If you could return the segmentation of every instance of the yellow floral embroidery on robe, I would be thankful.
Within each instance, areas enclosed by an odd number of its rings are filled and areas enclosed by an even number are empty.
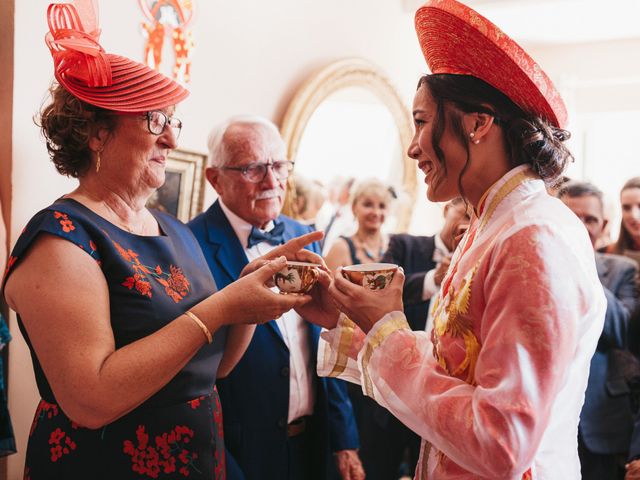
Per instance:
[[[462,256],[465,240],[452,261],[452,267],[459,262],[446,294],[434,302],[434,343],[425,332],[411,330],[402,312],[389,312],[366,334],[343,318],[336,329],[324,332],[318,358],[318,374],[327,376],[340,370],[339,377],[366,386],[366,393],[424,439],[415,478],[422,480],[474,480],[480,478],[542,480],[579,479],[580,467],[577,457],[577,425],[592,356],[602,329],[606,304],[593,259],[593,250],[582,224],[562,203],[547,194],[543,183],[524,165],[509,172],[488,191],[485,211],[480,215],[476,237]]]
[[[464,371],[468,372],[464,379],[468,383],[474,385],[474,376],[475,366],[480,350],[480,344],[473,330],[473,322],[465,316],[468,312],[470,301],[472,283],[477,269],[477,265],[468,272],[457,287],[451,285],[444,299],[441,301],[441,292],[437,297],[433,309],[434,327],[432,335],[433,353],[439,364],[449,375],[460,377]],[[442,350],[441,337],[448,334],[455,338],[461,338],[465,345],[465,356],[462,362],[454,368],[449,366]]]

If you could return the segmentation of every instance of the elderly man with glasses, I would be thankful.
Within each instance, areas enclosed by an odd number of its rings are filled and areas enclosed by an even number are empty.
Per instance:
[[[355,450],[358,446],[357,431],[344,384],[339,381],[318,377],[315,368],[319,329],[291,310],[280,317],[256,328],[252,336],[229,337],[227,342],[242,346],[249,344],[238,364],[230,371],[226,364],[220,364],[217,384],[222,404],[227,455],[227,478],[253,480],[266,479],[326,479],[336,474],[330,458],[333,451],[342,479],[365,478]],[[278,244],[308,232],[310,228],[280,214],[283,203],[286,182],[294,163],[286,159],[286,148],[275,125],[262,117],[243,116],[232,118],[212,131],[208,141],[209,153],[206,178],[220,196],[213,206],[188,224],[201,245],[219,290],[234,281],[248,261],[266,254]],[[319,254],[318,244],[310,247]]]

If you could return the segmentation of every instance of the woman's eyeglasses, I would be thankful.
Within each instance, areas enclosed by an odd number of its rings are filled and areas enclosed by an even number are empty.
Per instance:
[[[227,170],[239,171],[250,183],[259,183],[265,179],[267,174],[268,168],[271,168],[274,174],[279,180],[286,180],[294,167],[294,162],[288,161],[276,161],[266,163],[260,162],[250,163],[244,166],[230,167],[221,167],[222,169]]]
[[[147,119],[147,124],[149,132],[155,135],[161,135],[164,131],[168,124],[173,131],[176,140],[179,137],[183,123],[177,118],[167,116],[164,112],[156,110],[146,112],[145,116]]]

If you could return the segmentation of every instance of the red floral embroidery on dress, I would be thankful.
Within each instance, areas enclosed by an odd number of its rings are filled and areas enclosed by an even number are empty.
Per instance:
[[[222,409],[219,397],[217,393],[217,389],[214,385],[214,389],[216,393],[214,396],[215,403],[214,414],[214,418],[215,424],[217,428],[218,438],[223,439],[224,438],[223,429],[223,418]]]
[[[189,401],[186,403],[189,403],[192,409],[194,409],[194,410],[200,406],[201,401],[205,399],[207,397],[203,396],[201,396],[197,398]]]
[[[89,245],[90,249],[89,254],[96,262],[100,267],[102,263],[97,257],[96,259],[97,251],[97,247],[93,240],[89,240]],[[80,244],[76,244],[80,249],[85,250],[84,245]]]
[[[31,437],[37,426],[38,422],[46,417],[46,418],[50,419],[58,415],[59,411],[58,406],[55,404],[49,403],[43,400],[41,400],[38,406],[29,434]]]
[[[161,277],[162,273],[158,274],[157,271],[162,269],[157,265],[154,275],[157,275],[156,280],[165,287],[165,292],[177,303],[187,295],[189,290],[189,283],[180,268],[170,264],[170,274],[165,274],[168,278],[166,280]]]
[[[76,444],[64,431],[57,427],[50,435],[48,444],[53,445],[50,449],[51,453],[51,461],[55,462],[63,456],[71,453],[71,451],[76,449]]]
[[[192,470],[198,473],[202,473],[196,466],[194,462],[198,457],[197,453],[191,452],[185,447],[194,436],[194,431],[185,426],[177,426],[169,432],[155,437],[155,446],[149,445],[149,437],[143,425],[139,425],[136,431],[137,446],[130,440],[123,441],[123,452],[131,457],[133,471],[151,478],[157,478],[162,473],[167,474],[176,472],[176,467],[180,466],[178,472],[187,478]]]
[[[17,259],[18,258],[12,255],[11,255],[8,260],[2,279],[2,283],[3,285],[5,279],[6,279],[9,272],[15,263]]]
[[[215,402],[215,407],[213,411],[214,421],[214,425],[217,430],[217,438],[220,442],[220,444],[216,443],[216,447],[214,455],[215,468],[214,469],[216,479],[223,480],[226,478],[226,459],[222,445],[224,444],[223,423],[223,418],[222,409],[219,397],[217,393],[217,388],[214,386],[215,395],[213,395]]]
[[[133,277],[129,277],[121,284],[126,287],[130,290],[135,287],[135,289],[143,295],[145,295],[151,298],[152,296],[151,285],[146,279],[143,275],[136,273]]]
[[[165,272],[158,264],[155,268],[144,265],[140,262],[138,253],[130,249],[126,249],[116,242],[112,240],[115,247],[123,259],[131,263],[135,275],[126,278],[122,285],[126,287],[130,290],[134,288],[141,294],[152,298],[152,286],[148,280],[148,276],[154,279],[164,287],[166,294],[172,298],[176,304],[179,302],[189,293],[190,287],[190,283],[183,273],[182,269],[174,265],[169,265],[169,272]]]
[[[92,258],[96,261],[99,266],[101,266],[102,262],[97,257],[96,259],[97,254],[98,256],[97,247],[94,241],[90,239],[89,242],[89,246],[91,251],[89,253]]]
[[[68,233],[74,230],[75,230],[75,226],[74,226],[72,221],[68,219],[68,215],[57,211],[54,211],[54,215],[57,220],[58,218],[63,231]]]

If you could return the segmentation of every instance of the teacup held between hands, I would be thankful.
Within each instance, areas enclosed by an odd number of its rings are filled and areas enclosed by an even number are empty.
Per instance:
[[[309,292],[317,280],[319,275],[318,270],[319,265],[313,263],[294,261],[287,261],[286,266],[281,270],[274,274],[273,280],[275,284],[279,289],[281,294],[303,295]]]
[[[343,276],[350,281],[355,284],[363,286],[373,290],[379,290],[383,289],[391,282],[399,266],[395,264],[385,263],[370,263],[347,266],[342,269]]]

